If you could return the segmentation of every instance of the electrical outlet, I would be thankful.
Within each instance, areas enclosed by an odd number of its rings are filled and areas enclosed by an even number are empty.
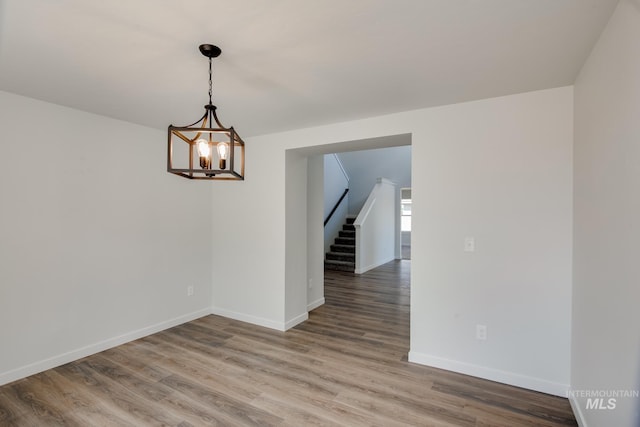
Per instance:
[[[464,240],[464,251],[467,252],[475,252],[475,241],[474,237],[466,237]]]
[[[313,279],[308,279],[308,289],[312,289],[313,287]]]
[[[486,340],[487,338],[487,329],[486,325],[477,324],[476,327],[476,339],[479,340]]]
[[[193,296],[194,294],[194,286],[188,286],[187,289],[187,296]]]

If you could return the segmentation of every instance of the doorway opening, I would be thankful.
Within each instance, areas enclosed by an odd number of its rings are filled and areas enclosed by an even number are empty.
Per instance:
[[[327,154],[356,152],[381,148],[407,146],[411,146],[411,134],[400,134],[381,137],[286,150],[286,199],[285,268],[285,313],[288,327],[292,327],[308,318],[309,312],[325,304],[325,281],[324,260],[325,256],[324,221],[324,181],[323,156]],[[400,191],[398,186],[395,206],[398,213],[396,217],[398,234],[400,230]],[[405,266],[411,262],[402,259],[400,252],[400,240],[398,237],[396,257],[391,263],[401,263]],[[407,278],[406,291],[410,289],[410,275],[405,267],[404,272]],[[409,311],[408,296],[406,293],[407,303],[406,311]],[[306,199],[306,206],[301,206],[300,202]],[[356,279],[359,276],[347,272]],[[407,168],[411,166],[409,154],[409,161]],[[381,293],[378,298],[385,298]],[[304,300],[306,306],[301,306]]]

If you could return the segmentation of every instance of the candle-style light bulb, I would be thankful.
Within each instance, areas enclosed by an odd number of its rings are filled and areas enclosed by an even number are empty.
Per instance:
[[[210,169],[211,163],[211,149],[208,141],[201,139],[196,140],[197,146],[197,150],[199,155],[200,165],[202,169]]]
[[[229,144],[225,142],[221,142],[217,144],[217,149],[219,157],[219,168],[221,169],[225,169],[226,167],[226,160],[228,159],[229,151]]]

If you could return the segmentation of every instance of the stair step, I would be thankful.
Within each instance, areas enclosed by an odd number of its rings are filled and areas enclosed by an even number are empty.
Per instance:
[[[326,260],[346,261],[354,263],[355,261],[355,253],[333,252],[330,252],[326,253]]]
[[[334,244],[330,246],[331,250],[330,252],[326,253],[326,258],[324,264],[326,270],[334,270],[339,271],[354,272],[355,268],[355,253],[356,249],[355,244],[355,227],[353,224],[356,218],[357,217],[347,217],[346,222],[343,226],[338,236],[335,240]]]
[[[330,248],[332,252],[351,253],[355,254],[355,246],[353,245],[348,245],[334,244],[330,246]]]
[[[339,237],[344,237],[355,238],[355,230],[351,231],[339,231]]]
[[[324,262],[325,269],[331,270],[340,271],[354,272],[355,268],[355,264],[351,262],[339,261],[332,260],[328,260]]]
[[[338,236],[335,240],[335,244],[346,245],[350,245],[355,246],[355,238],[339,237]]]

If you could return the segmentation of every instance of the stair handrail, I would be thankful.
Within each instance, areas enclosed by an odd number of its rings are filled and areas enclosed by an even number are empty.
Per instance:
[[[327,217],[324,221],[324,225],[325,227],[339,206],[340,204],[347,194],[350,188],[346,188],[341,196]]]

